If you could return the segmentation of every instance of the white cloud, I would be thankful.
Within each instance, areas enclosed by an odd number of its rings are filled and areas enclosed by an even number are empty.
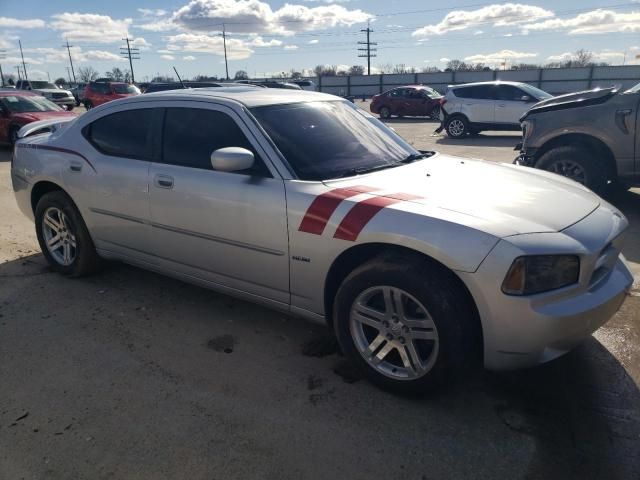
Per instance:
[[[448,13],[441,22],[431,25],[427,25],[414,31],[411,35],[421,37],[432,35],[441,35],[453,31],[463,30],[472,27],[484,24],[491,24],[494,26],[507,26],[517,23],[529,22],[533,20],[552,17],[554,16],[553,12],[533,5],[506,3],[504,4],[495,4],[474,10],[458,10]]]
[[[124,58],[111,52],[102,50],[91,50],[85,51],[80,47],[75,46],[70,49],[74,63],[82,63],[92,61],[104,61],[123,62]],[[46,47],[38,48],[25,48],[24,51],[28,53],[34,53],[44,55],[41,59],[40,63],[55,64],[59,63],[64,64],[68,63],[69,59],[66,49]]]
[[[319,42],[319,40],[318,39],[314,39],[312,40],[311,40],[307,43],[314,45],[314,44],[318,44]]]
[[[220,35],[212,36],[201,34],[188,34],[184,33],[167,37],[167,49],[173,52],[179,51],[201,53],[205,53],[223,56],[224,52],[223,39]],[[232,38],[227,38],[227,50],[228,58],[232,60],[247,59],[255,51],[243,40]]]
[[[137,11],[144,17],[158,17],[167,15],[168,11],[161,9],[156,9],[138,8]]]
[[[593,61],[598,62],[605,62],[613,64],[621,64],[625,59],[629,63],[633,63],[633,55],[622,51],[614,51],[609,49],[605,49],[598,52],[592,52],[593,56]],[[551,62],[564,62],[575,58],[575,54],[572,52],[566,52],[550,56],[546,59]],[[633,51],[635,47],[632,47],[627,50]]]
[[[264,41],[262,37],[258,36],[252,38],[248,41],[248,45],[255,47],[270,47],[279,46],[283,44],[282,40],[272,39],[268,41]]]
[[[258,0],[192,0],[187,4],[174,12],[173,22],[187,30],[203,32],[220,31],[224,22],[226,31],[240,33],[268,33],[291,34],[295,32],[330,28],[340,26],[350,26],[354,24],[364,22],[373,16],[360,10],[349,10],[342,6],[333,4],[309,8],[302,5],[286,4],[274,12],[268,3]]]
[[[140,48],[138,49],[142,51],[145,50],[149,50],[152,46],[152,44],[142,37],[138,37],[131,41],[130,43],[131,47],[135,47]]]
[[[156,51],[156,52],[162,54],[171,54],[172,52],[172,50],[165,49],[161,49]]]
[[[439,62],[443,63],[447,63],[452,60],[451,59],[444,57],[439,59]]]
[[[149,31],[157,32],[161,32],[174,30],[178,28],[177,25],[170,19],[164,18],[148,23],[135,25],[136,28],[138,28]]]
[[[284,50],[297,50],[298,48],[298,46],[296,45],[285,45],[284,48]]]
[[[61,36],[70,40],[83,41],[95,43],[110,43],[121,42],[123,38],[128,36],[128,29],[132,21],[130,18],[119,20],[114,20],[110,16],[94,14],[70,13],[54,14],[52,17],[55,20],[50,24],[53,29],[61,31]]]
[[[40,19],[19,19],[4,17],[0,17],[0,27],[7,28],[23,28],[28,29],[41,28],[45,27],[45,22]]]
[[[569,34],[591,34],[614,33],[640,33],[640,12],[619,13],[611,10],[599,9],[592,11],[580,14],[575,17],[567,19],[560,19],[556,18],[537,23],[531,23],[521,26],[526,31],[567,30]]]
[[[474,35],[482,35],[484,32],[482,30],[478,30],[474,32]]]
[[[478,54],[470,56],[464,58],[465,61],[473,63],[494,63],[503,62],[506,60],[516,60],[520,59],[533,58],[538,56],[538,53],[524,52],[519,52],[511,50],[502,50],[497,52],[486,54]]]
[[[193,61],[197,59],[195,56],[189,55],[187,56],[182,57],[183,60],[188,61]]]
[[[171,55],[162,55],[161,58],[167,60],[175,60],[175,56]]]
[[[3,60],[3,64],[11,64],[22,65],[22,58],[18,56],[10,56]],[[27,56],[23,59],[27,65],[39,65],[44,63],[43,59],[32,58]]]

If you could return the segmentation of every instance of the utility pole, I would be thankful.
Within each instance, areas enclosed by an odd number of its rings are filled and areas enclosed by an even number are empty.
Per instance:
[[[225,23],[222,24],[223,28],[222,33],[224,52],[225,65],[226,77],[227,82],[229,79],[228,63],[227,58],[226,37]]]
[[[69,80],[70,85],[71,83],[71,76],[70,69],[69,67],[65,67],[67,71]],[[75,81],[74,82],[75,84]]]
[[[3,88],[5,86],[3,72],[2,73],[1,61],[0,64],[0,83]],[[2,49],[0,49],[0,60],[4,60],[6,57],[6,50]]]
[[[121,40],[126,41],[126,48],[121,46],[121,56],[128,57],[130,65],[131,77],[131,83],[135,83],[134,72],[132,62],[133,58],[137,60],[141,58],[140,57],[139,49],[134,47],[133,49],[130,45],[130,41],[133,41],[127,37]]]
[[[363,29],[360,31],[366,33],[366,41],[359,41],[358,44],[367,46],[364,48],[358,48],[358,52],[367,52],[358,55],[358,57],[367,57],[367,75],[371,74],[370,70],[371,66],[371,58],[376,56],[377,48],[370,48],[378,43],[370,41],[370,35],[373,31],[369,26],[369,22],[366,29]]]
[[[18,81],[22,80],[21,79],[21,67],[18,65],[16,65],[15,68],[17,69],[18,75]]]
[[[70,46],[68,40],[66,40],[66,47],[68,51],[69,61],[70,61],[71,71],[73,75],[73,82],[76,83],[76,78],[72,60],[70,49],[72,46]],[[70,81],[71,83],[71,79],[70,77]]]
[[[25,81],[29,82],[28,81],[28,79],[27,72],[22,49],[21,40],[19,40],[19,44],[22,61],[23,68]]]

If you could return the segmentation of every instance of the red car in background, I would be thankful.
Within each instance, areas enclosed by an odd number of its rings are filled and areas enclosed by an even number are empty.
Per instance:
[[[85,87],[83,104],[87,110],[116,99],[132,96],[140,95],[141,91],[134,85],[129,83],[106,80],[97,80],[89,83]]]
[[[380,115],[380,118],[387,119],[394,115],[399,117],[406,116],[424,116],[429,117],[435,120],[439,120],[440,106],[442,95],[430,87],[421,85],[412,85],[394,88],[381,94],[373,96],[370,106],[370,112]]]
[[[0,143],[14,144],[17,139],[17,134],[20,128],[25,125],[36,121],[61,117],[75,117],[77,114],[64,110],[49,100],[43,97],[33,93],[24,91],[10,90],[0,91]]]

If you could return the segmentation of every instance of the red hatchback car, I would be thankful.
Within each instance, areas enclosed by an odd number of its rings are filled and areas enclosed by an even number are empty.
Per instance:
[[[88,83],[85,88],[83,104],[87,110],[116,99],[142,94],[135,85],[123,82],[107,81],[98,80]]]
[[[60,117],[75,117],[77,114],[64,110],[49,100],[36,94],[27,91],[5,90],[0,92],[0,143],[14,144],[17,139],[17,134],[20,128],[25,125],[36,121]]]
[[[443,96],[430,87],[421,85],[399,87],[389,90],[381,94],[373,96],[370,106],[371,113],[379,114],[380,118],[387,119],[394,115],[399,117],[406,116],[426,116],[439,121],[440,107],[440,101]]]

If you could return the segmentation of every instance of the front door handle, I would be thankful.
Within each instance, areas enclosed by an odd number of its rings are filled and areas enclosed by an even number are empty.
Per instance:
[[[174,182],[174,181],[173,177],[166,175],[159,175],[161,174],[154,176],[154,183],[156,187],[162,188],[169,189],[173,188]]]
[[[71,171],[76,172],[81,172],[82,168],[82,164],[78,162],[71,162],[69,167]]]

